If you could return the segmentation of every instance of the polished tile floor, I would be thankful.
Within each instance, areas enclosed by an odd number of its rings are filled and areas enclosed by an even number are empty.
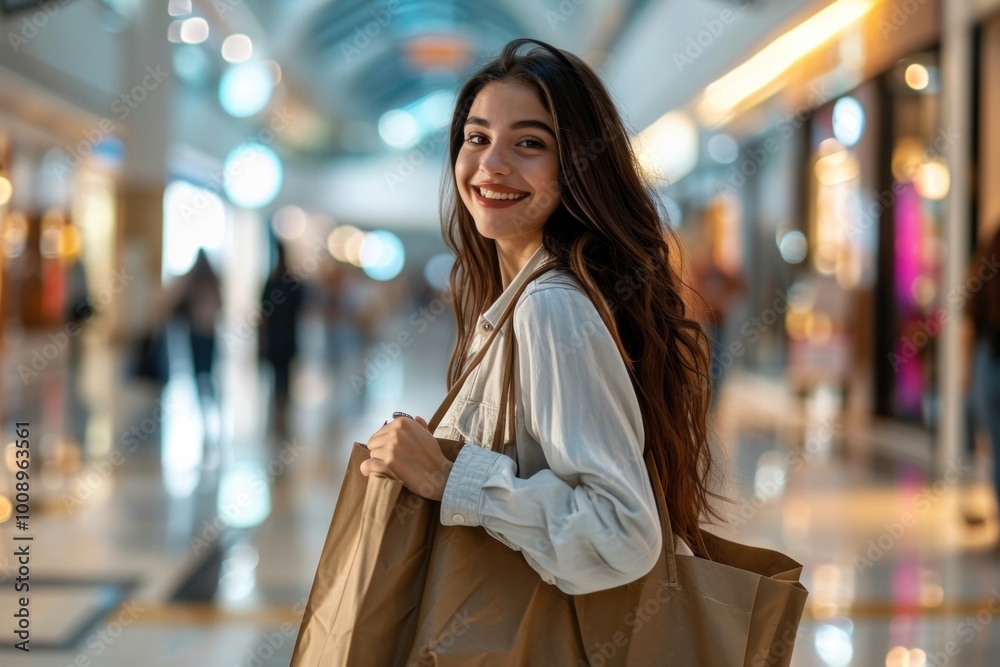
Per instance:
[[[4,361],[3,442],[12,442],[15,422],[29,421],[35,469],[29,530],[19,531],[11,519],[0,523],[0,626],[0,665],[261,667],[287,664],[298,621],[330,519],[351,442],[364,441],[395,409],[430,417],[444,393],[444,371],[453,330],[441,317],[396,358],[378,361],[379,348],[350,355],[357,367],[333,368],[324,362],[325,335],[318,323],[306,321],[303,356],[295,384],[291,434],[283,440],[269,434],[267,376],[258,371],[250,348],[221,346],[217,398],[199,405],[197,388],[184,369],[182,332],[172,332],[175,376],[162,388],[128,377],[128,355],[90,341],[75,368],[62,352],[37,374],[19,372],[47,342],[44,337],[23,338]],[[761,390],[750,378],[731,377],[719,407],[716,430],[734,503],[724,508],[730,524],[717,530],[740,541],[782,549],[804,564],[803,580],[811,593],[792,662],[801,667],[964,665],[996,665],[1000,644],[1000,557],[993,546],[998,534],[991,493],[982,484],[984,464],[954,470],[934,485],[917,465],[892,461],[853,444],[827,400],[803,409],[760,410]],[[31,535],[31,653],[12,650],[14,535]],[[959,517],[965,506],[976,506],[991,516],[983,526],[968,527]],[[11,496],[8,474],[0,495]]]

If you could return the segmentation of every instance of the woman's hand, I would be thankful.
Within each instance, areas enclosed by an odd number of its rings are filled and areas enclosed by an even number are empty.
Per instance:
[[[399,479],[411,491],[425,498],[440,501],[453,464],[442,454],[436,438],[430,433],[426,421],[418,416],[414,419],[399,417],[390,421],[373,434],[367,444],[371,458],[361,463],[360,470],[365,476],[376,473]]]

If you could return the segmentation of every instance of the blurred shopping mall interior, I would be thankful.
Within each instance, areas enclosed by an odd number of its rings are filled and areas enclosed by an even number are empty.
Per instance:
[[[1000,555],[994,465],[1000,380],[997,261],[1000,194],[1000,0],[17,0],[0,0],[0,446],[0,665],[265,667],[287,664],[353,442],[365,441],[397,410],[430,418],[446,393],[446,369],[457,329],[447,285],[452,259],[440,234],[439,189],[446,167],[447,127],[460,83],[512,38],[532,37],[578,54],[603,77],[632,133],[633,148],[687,252],[690,278],[708,306],[697,314],[714,337],[712,442],[725,466],[722,536],[786,552],[803,564],[802,581],[810,593],[790,664],[798,667],[996,665],[1000,644]],[[30,541],[30,654],[16,649],[18,546]],[[30,442],[30,507],[19,502],[19,442]],[[288,298],[267,297],[281,283]]]

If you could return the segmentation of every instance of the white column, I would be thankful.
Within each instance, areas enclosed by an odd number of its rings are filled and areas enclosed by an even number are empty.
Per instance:
[[[170,44],[166,37],[171,19],[163,2],[147,3],[137,3],[122,40],[122,78],[120,92],[109,109],[109,118],[125,136],[125,160],[120,193],[119,261],[127,263],[130,271],[137,274],[136,282],[145,288],[132,287],[118,304],[117,328],[127,339],[136,336],[157,319],[155,296],[160,289],[163,220],[163,195],[166,182],[166,156],[170,140],[173,78]]]
[[[962,455],[964,424],[962,417],[963,388],[960,383],[963,359],[961,341],[962,311],[948,301],[948,295],[962,289],[967,269],[967,251],[970,222],[968,200],[970,174],[968,169],[969,151],[972,129],[970,122],[972,85],[972,48],[969,0],[950,0],[942,3],[942,77],[943,122],[946,133],[959,137],[946,148],[946,161],[951,177],[951,190],[947,200],[944,235],[947,252],[944,264],[941,289],[943,307],[948,310],[941,335],[937,363],[939,392],[941,404],[936,463],[939,474]]]

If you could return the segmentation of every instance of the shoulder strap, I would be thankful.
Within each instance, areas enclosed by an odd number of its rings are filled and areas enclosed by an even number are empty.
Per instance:
[[[505,437],[516,439],[515,421],[516,401],[515,381],[514,376],[517,345],[513,322],[507,332],[501,384],[502,389],[491,446],[492,451],[505,452],[504,445]],[[509,455],[517,462],[516,443]]]
[[[529,284],[543,274],[555,267],[551,261],[537,269],[527,278],[515,292],[498,320],[491,333],[469,365],[458,380],[453,385],[428,424],[429,430],[433,433],[456,398],[467,378],[483,359],[489,347],[513,312],[520,296]]]

